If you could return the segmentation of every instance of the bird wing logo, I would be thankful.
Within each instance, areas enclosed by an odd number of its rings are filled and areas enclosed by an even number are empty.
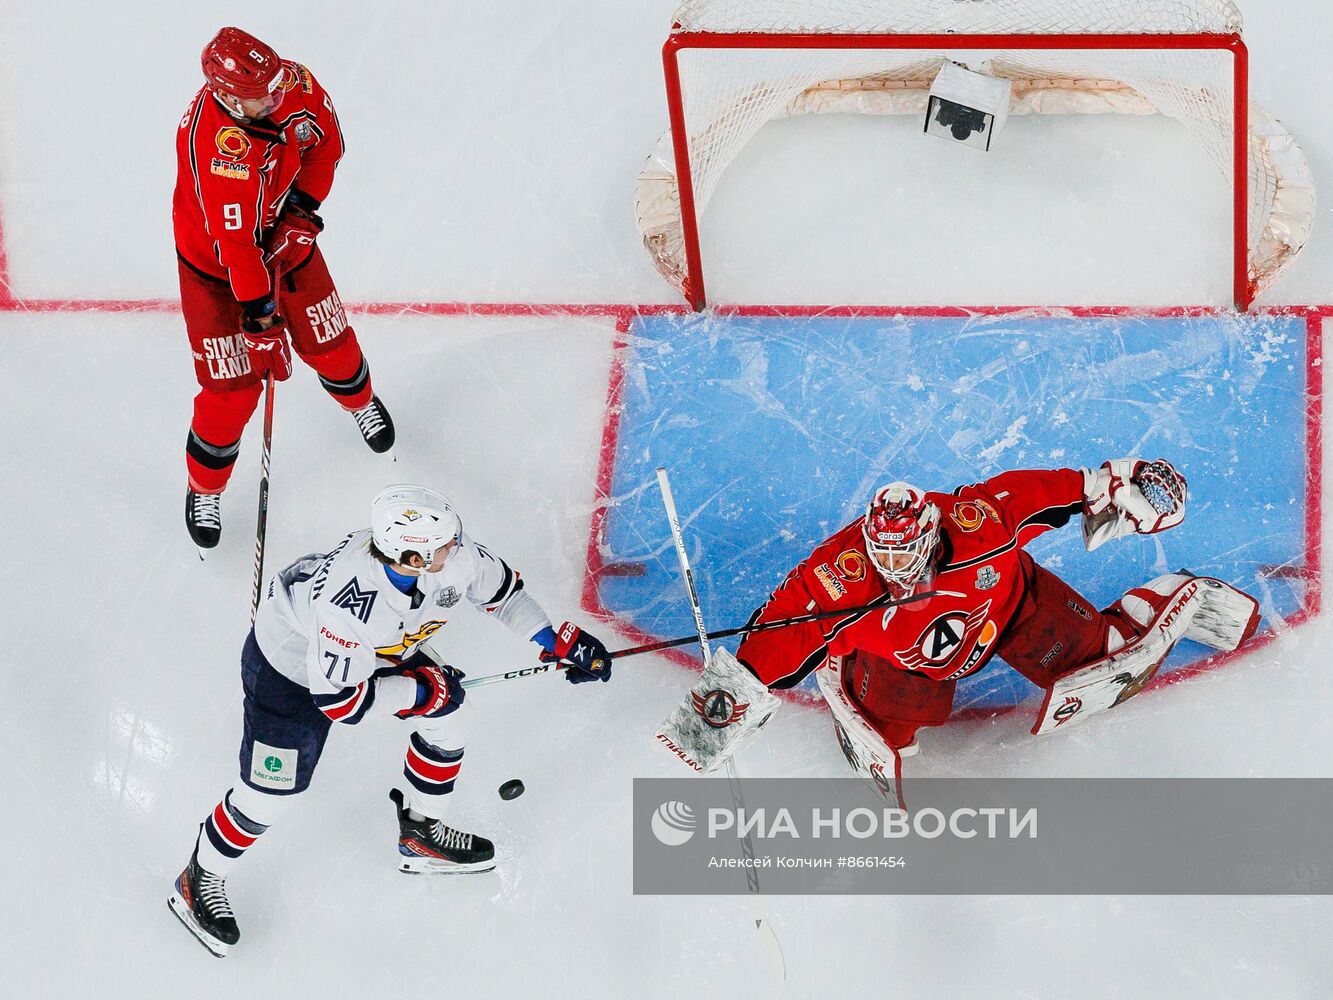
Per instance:
[[[730,692],[720,689],[715,689],[703,694],[690,692],[695,711],[709,727],[720,729],[739,721],[750,707],[748,703],[738,703]]]
[[[447,623],[445,620],[432,620],[424,623],[417,631],[404,632],[402,639],[399,643],[376,648],[376,655],[387,657],[404,655],[409,648],[429,638]]]
[[[908,669],[938,668],[946,664],[961,650],[971,645],[982,629],[992,602],[988,600],[971,612],[951,611],[937,617],[922,631],[915,645],[895,652],[895,656]]]

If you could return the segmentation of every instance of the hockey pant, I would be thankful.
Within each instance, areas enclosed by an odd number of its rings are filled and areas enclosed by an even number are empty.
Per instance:
[[[194,399],[193,416],[186,448],[187,473],[191,488],[200,493],[219,493],[225,488],[237,456],[243,430],[254,411],[262,391],[261,381],[252,373],[240,330],[243,311],[226,282],[201,272],[183,260],[178,260],[182,308],[200,390]],[[348,412],[364,408],[373,396],[369,369],[317,245],[306,262],[279,278],[278,311],[286,320],[294,352],[317,373],[326,391]]]
[[[1018,556],[1024,585],[1024,596],[996,648],[997,655],[1034,684],[1045,688],[1062,676],[1110,653],[1139,635],[1141,615],[1131,616],[1124,607],[1128,601],[1162,602],[1163,596],[1138,588],[1100,612],[1079,593],[1024,552]],[[852,701],[890,747],[900,749],[910,746],[920,726],[941,726],[951,714],[957,681],[936,681],[921,673],[903,670],[874,655],[859,650],[845,658],[844,688]]]
[[[241,656],[244,697],[244,729],[240,752],[240,779],[222,798],[202,824],[198,841],[199,862],[204,869],[225,877],[271,825],[280,820],[295,799],[308,789],[329,733],[335,724],[313,703],[309,690],[278,673],[263,656],[251,631]],[[441,719],[411,719],[404,760],[402,785],[409,807],[432,818],[441,818],[444,799],[453,789],[463,759],[467,723],[460,718],[465,712],[459,710]]]

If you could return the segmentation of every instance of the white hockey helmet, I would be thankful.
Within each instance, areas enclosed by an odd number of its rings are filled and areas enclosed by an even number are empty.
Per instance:
[[[445,497],[431,489],[409,484],[397,484],[386,487],[373,499],[371,507],[371,527],[374,544],[380,552],[397,562],[401,562],[407,552],[417,552],[428,566],[433,563],[439,550],[455,544],[462,535],[461,520]]]
[[[867,508],[862,526],[867,552],[880,575],[888,582],[903,587],[911,586],[926,574],[938,548],[941,516],[939,508],[927,499],[925,492],[910,484],[898,481],[878,489]]]

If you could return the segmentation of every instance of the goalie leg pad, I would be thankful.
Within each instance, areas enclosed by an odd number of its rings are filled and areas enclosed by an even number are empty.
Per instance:
[[[1186,581],[1196,580],[1201,584],[1198,596],[1199,606],[1183,637],[1222,651],[1232,651],[1255,634],[1260,618],[1258,603],[1253,597],[1215,578],[1195,576],[1182,572],[1162,576],[1128,593],[1113,607],[1143,631],[1147,630],[1160,609]]]
[[[696,773],[703,774],[713,771],[753,739],[776,711],[780,700],[727,650],[719,648],[682,703],[675,708],[656,733],[656,739],[665,746]]]
[[[1123,703],[1145,688],[1175,644],[1186,637],[1218,649],[1233,650],[1253,634],[1260,619],[1256,600],[1217,579],[1170,573],[1130,592],[1108,611],[1117,611],[1140,630],[1140,635],[1104,657],[1056,680],[1048,690],[1032,732],[1036,734],[1051,732]]]
[[[817,673],[818,686],[832,713],[836,738],[849,764],[856,773],[869,781],[881,797],[897,808],[906,809],[902,794],[901,767],[902,757],[914,754],[920,749],[915,741],[900,749],[889,746],[881,736],[866,720],[846,692],[843,676],[845,663],[842,657],[829,657],[828,661]]]

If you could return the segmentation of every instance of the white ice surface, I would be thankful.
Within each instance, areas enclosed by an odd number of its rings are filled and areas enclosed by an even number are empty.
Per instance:
[[[8,997],[350,996],[677,997],[701,991],[753,997],[766,972],[741,900],[630,895],[630,778],[679,773],[648,736],[685,687],[677,667],[644,659],[593,690],[537,680],[477,692],[471,708],[490,723],[471,747],[456,798],[459,822],[493,835],[501,849],[499,873],[457,882],[398,876],[387,786],[398,770],[402,736],[391,724],[336,734],[304,805],[262,841],[231,881],[244,947],[220,965],[181,931],[162,903],[202,817],[233,778],[241,715],[237,658],[247,619],[258,422],[251,427],[225,507],[224,546],[200,565],[181,530],[182,451],[193,385],[179,319],[171,314],[7,315],[0,319],[0,393],[9,414],[0,481],[0,518],[9,528],[0,615],[9,655],[1,675],[0,993]],[[175,295],[169,219],[173,128],[197,82],[196,52],[222,18],[251,27],[314,68],[336,97],[351,146],[328,209],[327,254],[347,300],[670,301],[634,236],[631,179],[665,123],[658,56],[670,3],[436,5],[313,3],[154,6],[9,2],[0,14],[0,193],[11,275],[19,296],[137,298]],[[512,558],[553,615],[576,614],[612,336],[609,320],[355,318],[401,432],[398,467],[372,458],[305,371],[281,388],[275,438],[269,565],[330,543],[364,520],[364,500],[388,479],[418,477],[451,493],[478,535]],[[1118,122],[1071,141],[1099,183],[1124,177],[1097,165],[1104,142],[1140,167],[1189,165],[1138,190],[1115,187],[1118,231],[1069,243],[1042,238],[1097,200],[1062,183],[1056,200],[1014,191],[994,196],[995,223],[957,271],[914,167],[882,182],[887,198],[866,199],[871,168],[800,143],[807,122],[762,135],[715,200],[708,238],[723,290],[754,301],[1225,301],[1227,278],[1165,261],[1142,265],[1143,227],[1186,253],[1207,253],[1226,217],[1211,168],[1156,122],[1148,150]],[[1329,996],[1328,898],[785,898],[766,903],[787,951],[790,996],[1312,998]],[[1224,670],[1148,696],[1060,740],[1033,741],[1017,715],[930,732],[917,765],[925,774],[1331,776],[1329,626],[1321,621]],[[1325,189],[1330,189],[1328,14],[1306,0],[1248,3],[1255,96],[1298,135]],[[820,713],[791,708],[742,762],[747,775],[842,775],[844,766]],[[450,644],[463,668],[483,672],[525,660],[529,647],[500,629],[462,619]],[[1284,302],[1329,300],[1333,258],[1324,207],[1313,244],[1273,296]],[[877,149],[889,132],[847,122],[832,128],[829,150]],[[800,200],[846,199],[813,213],[778,210],[782,170],[801,181]],[[845,261],[871,258],[902,280],[886,286]],[[797,242],[805,268],[766,254],[776,238]],[[507,804],[493,790],[516,775],[528,794]],[[1096,287],[1081,259],[1105,255]],[[849,172],[821,190],[830,165]]]

